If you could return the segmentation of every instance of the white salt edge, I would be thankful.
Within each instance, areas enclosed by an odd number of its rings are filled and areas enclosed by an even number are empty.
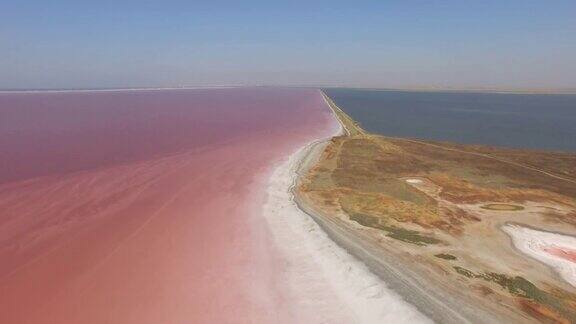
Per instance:
[[[362,263],[332,241],[311,217],[299,209],[294,200],[292,189],[296,181],[299,162],[304,158],[313,142],[296,152],[274,170],[267,189],[268,199],[263,209],[263,214],[267,221],[275,243],[286,263],[284,271],[292,312],[291,321],[309,323],[433,323],[398,294],[390,289]]]
[[[502,227],[503,231],[511,236],[514,246],[523,253],[551,267],[566,281],[571,285],[576,287],[576,263],[551,254],[543,249],[553,247],[576,250],[576,237],[536,230],[530,228],[517,225],[508,224]]]
[[[412,184],[417,184],[422,183],[422,180],[418,179],[407,179],[406,182]]]

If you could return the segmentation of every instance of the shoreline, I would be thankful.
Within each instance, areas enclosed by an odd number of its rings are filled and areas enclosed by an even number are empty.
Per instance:
[[[291,315],[293,322],[350,322],[359,323],[392,322],[432,323],[428,317],[394,290],[378,276],[363,262],[332,239],[320,223],[302,208],[298,200],[296,189],[302,172],[318,158],[332,137],[341,134],[342,127],[336,133],[320,139],[311,141],[302,146],[273,169],[268,186],[268,200],[263,207],[263,216],[269,228],[275,246],[286,261],[284,272],[286,291],[292,305]]]
[[[84,93],[107,92],[140,92],[153,91],[176,90],[202,90],[221,89],[242,88],[246,88],[242,86],[199,86],[197,87],[161,87],[127,88],[114,88],[92,89],[41,89],[19,90],[0,90],[0,94],[33,94],[66,93]]]
[[[444,93],[469,93],[492,94],[530,95],[576,95],[576,89],[509,89],[487,88],[443,88],[441,87],[437,88],[415,87],[384,88],[344,86],[329,86],[321,88],[328,89],[343,89],[364,90],[388,92],[421,92]]]
[[[423,278],[416,278],[405,274],[407,268],[393,266],[400,260],[394,260],[392,255],[383,261],[384,251],[375,251],[364,245],[351,234],[348,229],[341,225],[324,217],[300,197],[294,189],[294,202],[302,212],[306,214],[339,246],[361,262],[366,265],[368,269],[382,280],[388,288],[399,294],[405,301],[412,305],[431,320],[440,323],[476,323],[481,322],[482,315],[470,320],[454,311],[450,307],[446,307],[438,300],[442,298],[450,298],[450,296],[441,296],[431,291],[426,291]],[[298,170],[299,177],[308,170],[322,151],[324,145],[314,145],[300,163]],[[467,307],[464,305],[456,305],[460,307]],[[494,321],[485,320],[486,323]]]

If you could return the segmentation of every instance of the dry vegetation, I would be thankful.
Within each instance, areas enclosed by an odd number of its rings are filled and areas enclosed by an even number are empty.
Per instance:
[[[300,189],[330,204],[339,206],[347,212],[367,214],[400,222],[411,222],[426,228],[433,227],[458,233],[467,221],[475,221],[475,217],[466,214],[455,208],[447,209],[439,205],[437,200],[411,185],[407,184],[404,179],[410,177],[426,178],[440,188],[438,195],[442,199],[455,204],[496,203],[520,204],[527,201],[538,202],[549,202],[575,208],[576,186],[561,179],[555,179],[540,173],[501,161],[479,156],[468,156],[459,151],[445,150],[423,144],[361,133],[355,136],[341,136],[333,138],[323,154],[321,163],[316,165],[302,184]],[[572,215],[557,215],[558,220],[568,223],[575,223]]]
[[[300,182],[299,192],[322,209],[344,213],[352,221],[366,227],[382,231],[386,236],[423,249],[429,246],[446,246],[450,244],[442,239],[447,236],[457,238],[465,233],[468,225],[484,221],[477,216],[460,207],[477,204],[488,207],[491,212],[513,212],[525,209],[521,206],[527,202],[554,205],[570,212],[550,212],[547,217],[568,226],[576,226],[576,154],[514,150],[477,146],[471,146],[385,137],[366,133],[360,126],[328,100],[348,134],[332,138],[319,161]],[[473,272],[454,264],[451,271],[471,281],[485,281],[480,290],[487,294],[500,286],[500,294],[508,294],[524,312],[538,319],[554,322],[576,321],[576,314],[569,305],[576,305],[574,295],[566,293],[560,298],[522,277],[488,271]],[[432,256],[436,263],[461,261],[451,254],[440,253]],[[422,179],[423,185],[417,186],[407,183],[406,179]]]

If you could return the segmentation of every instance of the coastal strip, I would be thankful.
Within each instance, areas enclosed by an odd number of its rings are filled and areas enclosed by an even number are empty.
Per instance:
[[[299,176],[316,161],[331,137],[309,143],[290,156],[288,160],[277,166],[270,178],[268,189],[268,200],[263,209],[263,214],[269,226],[275,244],[286,261],[284,273],[287,283],[286,289],[292,310],[291,318],[293,322],[321,323],[330,322],[376,323],[380,322],[401,323],[431,323],[429,319],[390,288],[364,264],[333,241],[330,234],[325,232],[325,227],[303,209],[297,199],[296,190]],[[341,129],[336,134],[342,134]]]
[[[300,210],[306,213],[327,234],[329,238],[355,258],[367,266],[368,270],[385,282],[387,287],[403,298],[406,302],[415,306],[420,312],[433,321],[441,323],[491,323],[498,322],[505,318],[516,318],[509,313],[503,316],[492,309],[471,302],[467,300],[461,300],[459,294],[439,289],[438,283],[431,284],[428,278],[419,266],[384,249],[379,248],[373,237],[367,236],[355,229],[352,224],[338,218],[325,215],[295,191],[294,200]],[[327,96],[323,94],[327,104],[332,110],[344,130],[346,136],[353,134],[363,136],[367,134],[359,125],[334,104]],[[304,175],[316,162],[324,147],[317,145],[301,164],[298,170],[299,175]]]

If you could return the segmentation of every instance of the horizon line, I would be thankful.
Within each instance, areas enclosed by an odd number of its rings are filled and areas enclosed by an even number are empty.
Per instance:
[[[576,87],[558,88],[526,88],[520,87],[516,88],[512,87],[459,87],[417,86],[380,87],[351,85],[328,85],[324,84],[310,85],[286,84],[213,84],[215,85],[192,86],[183,86],[133,87],[105,87],[83,88],[8,88],[0,89],[0,94],[15,93],[53,93],[76,92],[108,92],[131,91],[147,91],[174,90],[217,89],[251,87],[281,87],[300,88],[339,89],[354,89],[363,90],[386,91],[440,92],[472,92],[520,94],[576,94]]]

